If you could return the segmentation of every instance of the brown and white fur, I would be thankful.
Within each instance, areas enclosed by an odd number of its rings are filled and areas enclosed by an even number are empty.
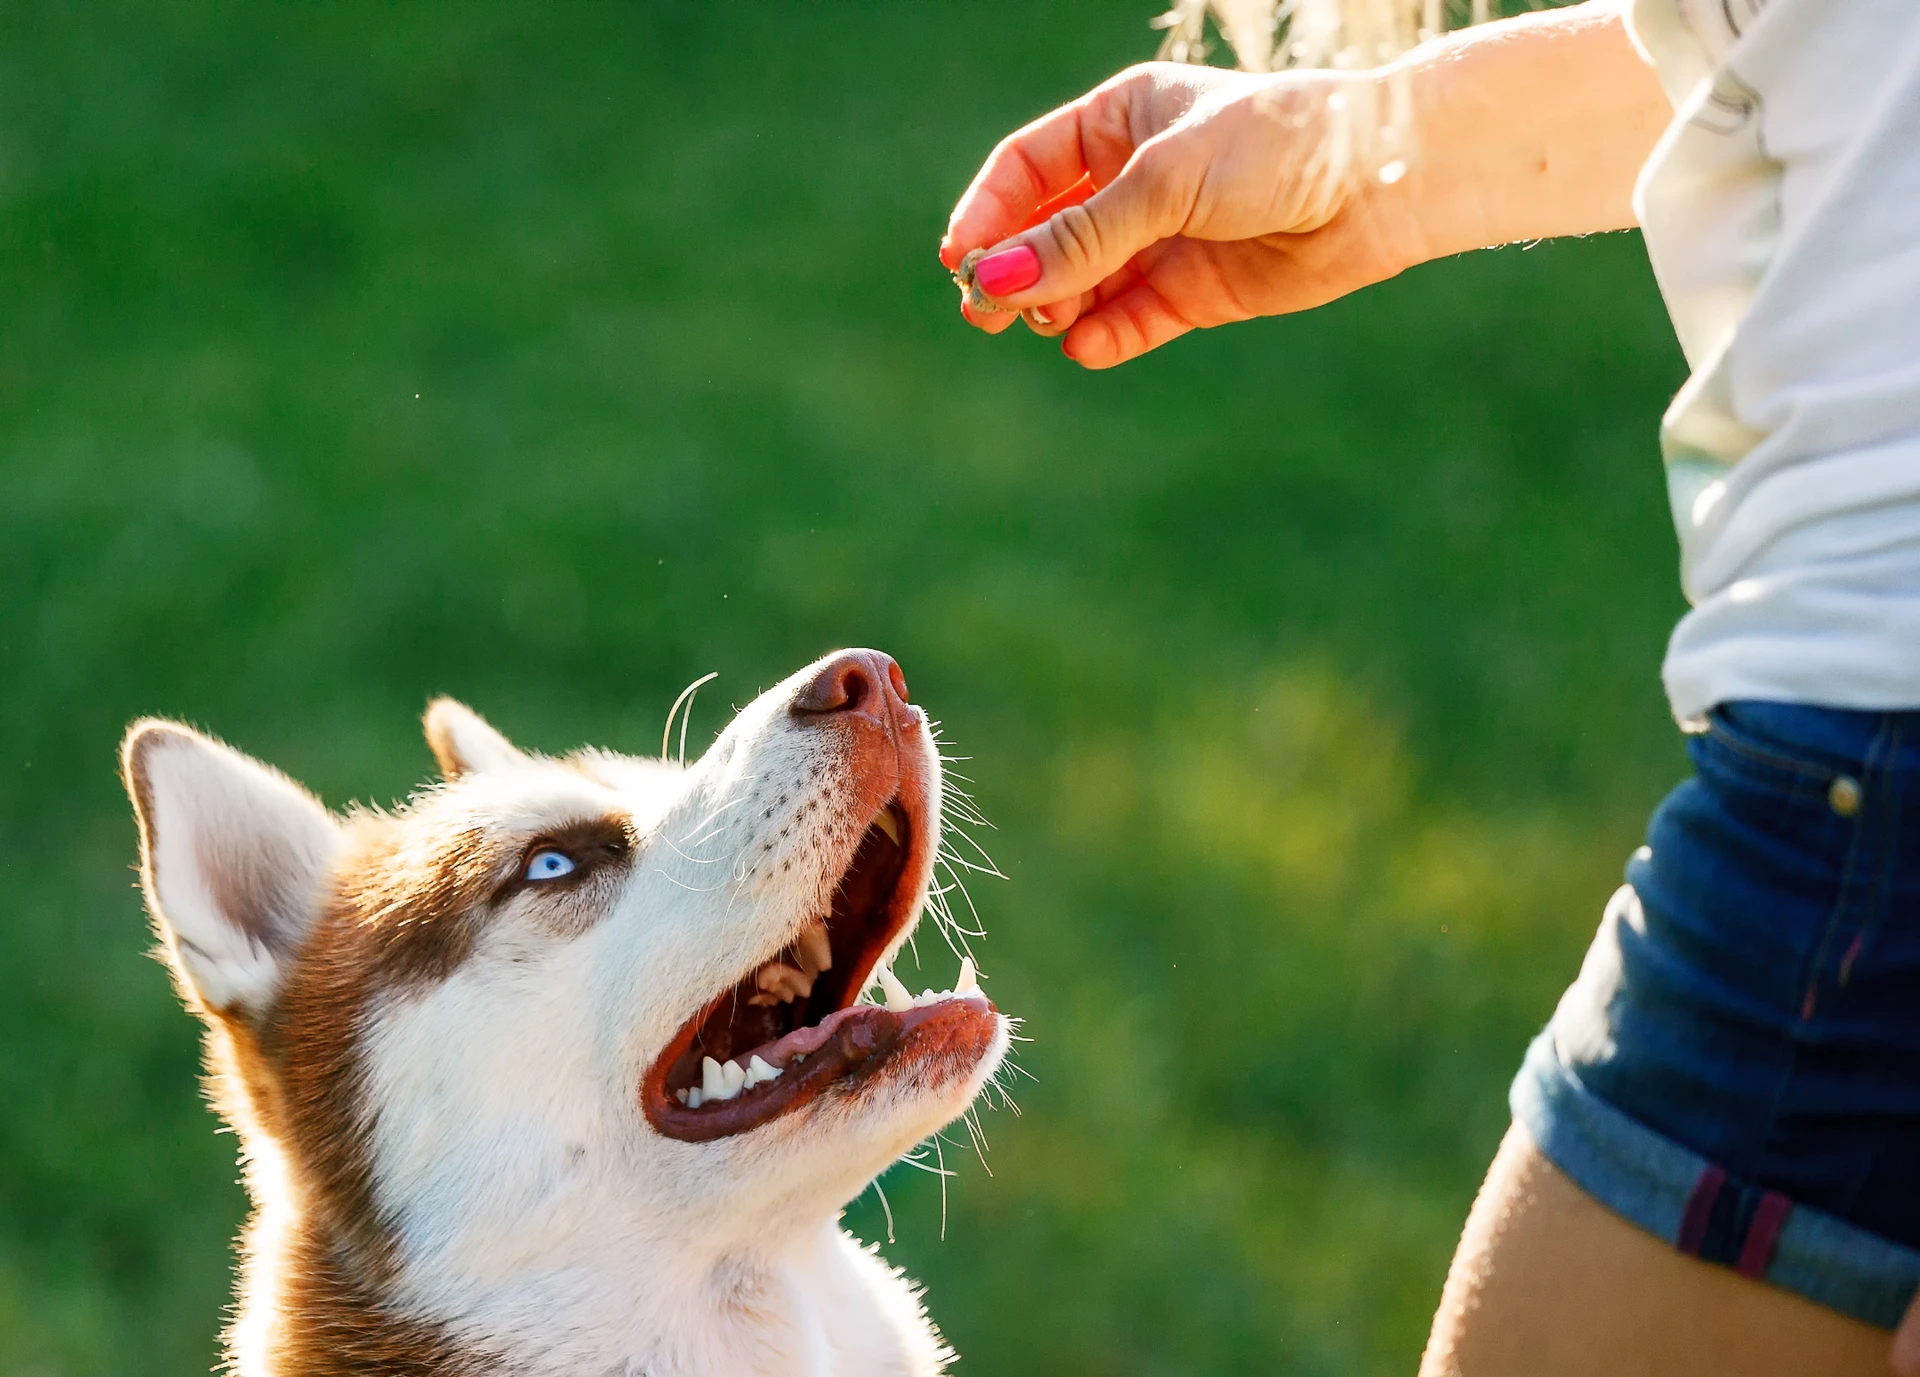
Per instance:
[[[692,767],[589,750],[558,759],[521,752],[466,707],[440,699],[425,724],[444,778],[396,811],[334,815],[287,777],[181,724],[145,719],[127,733],[123,768],[140,826],[145,894],[182,998],[204,1020],[211,1097],[238,1133],[252,1204],[226,1361],[242,1377],[525,1375],[529,1377],[875,1377],[939,1372],[950,1357],[907,1281],[837,1227],[838,1212],[888,1164],[965,1111],[1006,1054],[1009,1026],[964,975],[954,995],[906,1001],[889,966],[925,904],[940,827],[941,769],[927,724],[890,658],[863,650],[827,657],[756,699]],[[702,1054],[739,1055],[764,1031],[780,1076],[701,1104]],[[884,968],[887,1004],[854,1004]]]

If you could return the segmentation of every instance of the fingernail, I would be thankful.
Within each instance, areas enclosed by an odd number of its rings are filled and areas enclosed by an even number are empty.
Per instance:
[[[1019,292],[1035,284],[1041,277],[1041,266],[1036,252],[1030,246],[1022,245],[993,254],[980,260],[974,267],[974,280],[987,295],[999,296]]]
[[[1043,327],[1051,326],[1053,319],[1050,313],[1041,307],[1032,307],[1025,313],[1032,322]]]

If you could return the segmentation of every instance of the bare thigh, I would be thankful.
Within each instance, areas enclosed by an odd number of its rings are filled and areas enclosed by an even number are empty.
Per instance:
[[[1892,1335],[1794,1295],[1687,1256],[1604,1209],[1543,1157],[1523,1129],[1515,1125],[1502,1143],[1462,1234],[1420,1371],[1421,1377],[1744,1377],[1779,1373],[1799,1377],[1888,1377]]]

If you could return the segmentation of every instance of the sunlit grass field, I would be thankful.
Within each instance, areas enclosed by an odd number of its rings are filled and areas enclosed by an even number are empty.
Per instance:
[[[964,756],[1004,880],[975,880],[990,994],[1028,1022],[1014,1112],[986,1114],[990,1174],[954,1134],[945,1182],[903,1168],[886,1177],[898,1260],[930,1284],[930,1306],[973,1374],[1393,1374],[1412,1370],[1461,1217],[1504,1125],[1506,1080],[1566,980],[1652,804],[1683,768],[1656,671],[1678,598],[1653,427],[1682,370],[1637,238],[1621,235],[1442,262],[1315,314],[1196,337],[1110,375],[1085,375],[1025,334],[989,341],[961,328],[934,250],[948,207],[997,136],[1152,49],[1151,3],[341,4],[0,7],[0,1375],[154,1377],[209,1368],[241,1206],[232,1148],[198,1100],[194,1030],[149,959],[113,750],[129,717],[173,713],[279,764],[334,802],[399,799],[430,772],[416,717],[431,693],[456,693],[530,747],[654,749],[675,692],[711,669],[690,738],[696,747],[759,688],[838,644],[885,647]],[[867,1238],[888,1228],[871,1192],[849,1214]],[[954,959],[923,940],[930,985],[946,985]]]

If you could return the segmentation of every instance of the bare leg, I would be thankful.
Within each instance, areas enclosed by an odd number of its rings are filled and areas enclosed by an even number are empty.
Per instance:
[[[1915,1300],[1910,1304],[1895,1339],[1893,1353],[1893,1367],[1897,1377],[1920,1377],[1920,1295],[1916,1295]]]
[[[1760,1377],[1889,1377],[1892,1335],[1791,1294],[1684,1255],[1597,1204],[1543,1157],[1517,1124],[1505,1137],[1463,1231],[1420,1371],[1421,1377]]]

